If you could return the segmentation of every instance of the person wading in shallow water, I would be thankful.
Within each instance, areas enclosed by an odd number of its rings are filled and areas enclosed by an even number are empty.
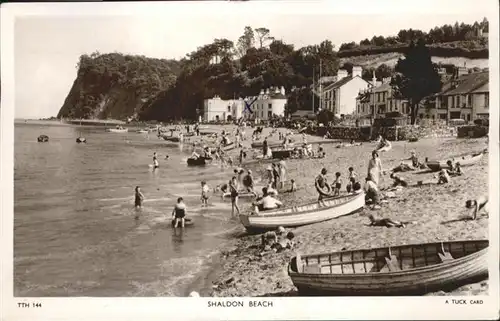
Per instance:
[[[239,196],[238,189],[238,182],[236,176],[233,176],[231,180],[229,182],[229,188],[231,195],[232,212],[232,216],[234,216],[234,210],[236,209],[239,216],[240,212],[238,205],[238,194]]]
[[[181,227],[184,228],[185,226],[186,206],[184,202],[182,197],[177,198],[177,204],[175,205],[173,210],[172,213],[172,217],[175,221],[174,227],[176,228],[178,227],[178,223],[181,222]]]

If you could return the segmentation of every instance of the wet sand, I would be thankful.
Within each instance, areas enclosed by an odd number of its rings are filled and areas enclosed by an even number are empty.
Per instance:
[[[355,214],[324,222],[292,229],[295,235],[296,248],[279,253],[272,253],[261,257],[260,236],[243,234],[236,239],[232,248],[223,251],[217,273],[215,273],[211,296],[265,296],[298,295],[286,271],[289,260],[297,252],[305,254],[313,252],[317,253],[384,246],[454,240],[467,240],[488,238],[488,218],[484,213],[474,221],[467,220],[469,211],[464,207],[465,201],[488,193],[488,159],[487,154],[478,164],[468,167],[463,167],[464,176],[454,177],[448,185],[433,185],[407,188],[400,192],[383,204],[380,210],[365,209]],[[299,204],[317,199],[317,194],[313,186],[315,177],[324,166],[328,169],[328,181],[332,183],[335,172],[341,172],[344,183],[342,189],[345,194],[345,183],[348,173],[348,167],[352,166],[363,182],[366,175],[368,159],[376,144],[368,142],[360,146],[338,148],[334,145],[323,145],[327,155],[326,159],[287,160],[288,177],[296,180],[299,190],[293,194],[283,194],[278,197],[288,205]],[[427,157],[432,160],[483,150],[486,146],[486,139],[433,138],[435,139],[422,139],[417,142],[393,142],[392,150],[381,154],[383,169],[389,169],[399,164],[401,158],[410,157],[410,151],[415,150],[422,160]],[[374,213],[382,217],[387,217],[397,220],[415,222],[404,228],[369,227],[365,225],[369,222],[367,214]],[[469,295],[486,294],[488,287],[488,280],[464,286],[449,293],[441,291],[428,295]],[[433,173],[422,173],[407,172],[400,174],[412,183],[422,180],[436,180]],[[260,163],[247,166],[256,173],[264,173],[265,166]],[[381,178],[382,189],[392,183],[390,177],[386,175]],[[311,136],[307,140],[319,139]]]

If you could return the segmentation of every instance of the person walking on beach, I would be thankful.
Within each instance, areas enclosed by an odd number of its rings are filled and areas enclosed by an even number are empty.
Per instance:
[[[144,196],[141,191],[140,188],[140,186],[136,186],[135,191],[135,208],[138,209],[142,208],[142,205],[144,200]]]
[[[233,176],[231,180],[229,182],[229,188],[231,195],[232,212],[232,216],[234,216],[234,210],[236,209],[238,213],[239,216],[240,212],[238,205],[238,194],[239,196],[238,189],[238,184],[236,176]]]
[[[271,165],[270,165],[266,168],[266,172],[268,184],[267,184],[268,186],[272,186],[274,181],[274,178],[273,169]]]
[[[378,186],[379,185],[380,175],[382,171],[382,164],[377,151],[373,151],[372,153],[372,157],[369,161],[368,166],[368,171],[367,176],[371,177],[371,181]]]
[[[210,189],[206,182],[207,181],[202,181],[201,184],[202,189],[201,194],[201,199],[202,205],[200,206],[204,207],[208,206],[209,193]]]
[[[316,177],[315,182],[315,186],[317,191],[319,195],[318,197],[318,201],[322,201],[325,196],[330,193],[331,190],[327,182],[327,180],[326,176],[327,172],[326,168],[322,168],[321,173]],[[325,193],[323,189],[327,188],[328,192]]]
[[[172,213],[172,217],[175,221],[174,224],[174,228],[178,227],[179,222],[181,222],[181,228],[184,228],[185,225],[186,207],[182,197],[177,198],[177,204],[175,205],[173,210]]]

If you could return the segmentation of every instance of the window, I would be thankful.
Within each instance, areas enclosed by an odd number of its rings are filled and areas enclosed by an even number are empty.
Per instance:
[[[489,106],[489,93],[485,93],[485,108],[488,108]]]
[[[467,96],[467,107],[472,108],[472,94],[468,95]]]
[[[272,110],[272,105],[270,102],[268,105],[268,109],[271,110]]]
[[[469,114],[467,114],[467,120],[469,123],[471,119],[471,115]]]
[[[444,114],[440,114],[439,117],[441,120],[446,120],[447,117],[446,116],[448,115]]]

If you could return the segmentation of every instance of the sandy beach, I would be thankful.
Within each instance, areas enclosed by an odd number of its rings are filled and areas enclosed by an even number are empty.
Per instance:
[[[465,175],[458,177],[454,177],[449,184],[406,188],[382,205],[381,209],[373,211],[367,208],[357,213],[321,223],[290,229],[295,233],[296,248],[279,253],[272,253],[261,256],[260,235],[249,235],[242,233],[236,238],[232,246],[222,253],[217,271],[212,277],[213,281],[211,296],[269,296],[296,295],[295,289],[286,271],[289,260],[296,252],[304,254],[397,245],[453,240],[467,240],[488,238],[488,219],[485,214],[480,215],[476,221],[464,220],[468,215],[468,210],[464,208],[465,201],[488,193],[488,157],[483,157],[480,163],[473,166],[463,168]],[[299,204],[317,199],[317,194],[314,188],[314,179],[323,166],[328,169],[328,181],[332,183],[335,172],[341,172],[345,183],[348,173],[348,167],[352,166],[364,182],[370,153],[375,147],[375,143],[365,142],[360,146],[337,148],[335,144],[325,144],[326,159],[295,159],[287,160],[289,179],[296,179],[299,190],[292,194],[282,194],[278,197],[288,205]],[[392,143],[392,149],[380,155],[384,169],[390,169],[399,164],[400,159],[409,157],[412,150],[416,151],[420,159],[436,160],[482,150],[487,146],[486,139],[433,138],[411,143],[405,141]],[[413,223],[404,228],[369,227],[367,215],[374,212],[380,216]],[[464,286],[451,292],[453,295],[484,294],[488,288],[488,280],[478,283]],[[415,183],[419,180],[432,180],[435,173],[420,174],[407,172],[400,174],[411,183]],[[263,174],[265,166],[257,162],[245,167],[254,171],[256,175]],[[393,183],[387,174],[381,178],[381,189]],[[429,295],[444,295],[449,294],[441,291]],[[315,136],[309,136],[308,141],[320,139]],[[251,135],[250,127],[247,131],[247,136]],[[300,142],[299,135],[295,135],[295,139]],[[248,209],[248,205],[242,207]]]

